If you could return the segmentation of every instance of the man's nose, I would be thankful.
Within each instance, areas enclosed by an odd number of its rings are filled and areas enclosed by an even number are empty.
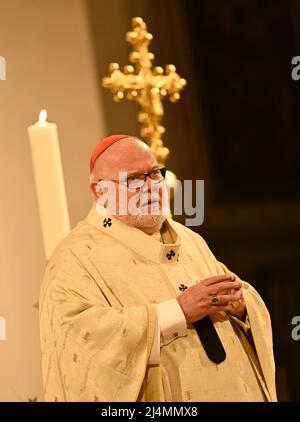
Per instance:
[[[146,181],[144,183],[142,188],[143,192],[150,192],[152,189],[152,185],[151,180],[149,175],[146,176]]]

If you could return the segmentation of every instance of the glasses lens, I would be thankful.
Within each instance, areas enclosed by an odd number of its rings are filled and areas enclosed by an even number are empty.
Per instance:
[[[144,176],[140,176],[142,177],[133,177],[128,179],[127,181],[127,185],[129,189],[136,189],[141,188],[144,184]]]
[[[158,168],[160,169],[156,169],[151,172],[150,175],[151,180],[155,183],[157,183],[161,181],[165,178],[166,169],[164,168]]]

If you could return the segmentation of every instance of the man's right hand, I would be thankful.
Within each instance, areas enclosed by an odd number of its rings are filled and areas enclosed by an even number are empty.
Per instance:
[[[232,304],[239,302],[242,298],[242,285],[241,281],[237,280],[234,274],[230,273],[223,275],[210,277],[199,281],[196,284],[184,291],[181,295],[176,298],[185,316],[187,323],[192,323],[201,319],[210,314],[225,311],[230,311],[232,308]],[[214,298],[217,303],[213,303],[212,298]]]

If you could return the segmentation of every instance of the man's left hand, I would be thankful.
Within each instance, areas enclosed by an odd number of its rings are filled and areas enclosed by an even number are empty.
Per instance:
[[[240,298],[234,302],[231,302],[231,308],[228,312],[232,315],[236,317],[241,320],[244,320],[246,316],[246,308],[243,293],[243,287],[242,287],[238,290],[236,290],[236,294],[238,291],[240,294]],[[236,274],[235,275],[237,280],[241,281]]]

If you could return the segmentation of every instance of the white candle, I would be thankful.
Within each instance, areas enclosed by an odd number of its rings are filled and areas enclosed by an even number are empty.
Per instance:
[[[41,223],[46,259],[49,259],[54,249],[59,242],[70,230],[70,224],[64,182],[56,124],[47,122],[47,110],[42,110],[40,114],[38,122],[28,127],[28,131],[31,149],[38,201]]]

